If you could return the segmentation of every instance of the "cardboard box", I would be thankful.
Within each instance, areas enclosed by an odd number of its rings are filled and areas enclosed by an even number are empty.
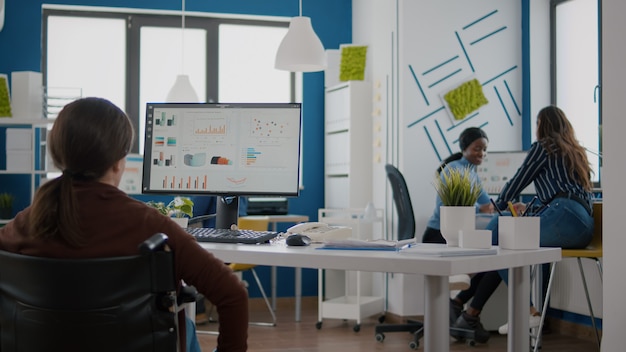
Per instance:
[[[505,249],[538,249],[540,244],[540,217],[517,217],[501,216],[499,219],[499,247]]]

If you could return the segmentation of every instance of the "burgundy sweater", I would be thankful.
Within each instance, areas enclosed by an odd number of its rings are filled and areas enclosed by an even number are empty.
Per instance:
[[[99,182],[74,182],[79,206],[80,228],[87,237],[87,244],[80,248],[74,248],[57,239],[35,240],[27,237],[30,207],[18,213],[15,219],[0,229],[0,249],[11,252],[34,256],[58,258],[90,258],[134,255],[138,254],[138,245],[155,233],[162,232],[168,236],[168,242],[174,253],[176,278],[196,287],[217,309],[220,321],[219,326],[218,348],[219,352],[240,351],[247,351],[248,311],[248,299],[246,289],[228,266],[197,244],[195,239],[174,222],[154,209],[130,197],[115,187]],[[183,334],[180,341],[186,341]]]

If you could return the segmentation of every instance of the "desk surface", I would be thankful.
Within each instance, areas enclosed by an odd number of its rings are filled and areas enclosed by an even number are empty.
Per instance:
[[[284,244],[284,239],[271,244],[251,245],[240,244],[200,243],[201,246],[223,260],[229,262],[243,262],[261,265],[274,265],[291,267],[366,271],[431,275],[436,276],[445,276],[494,270],[558,261],[562,258],[560,248],[541,248],[537,250],[510,250],[498,249],[498,253],[494,255],[452,257],[438,257],[410,254],[405,254],[389,251],[329,250],[317,249],[320,245],[314,245],[303,247],[289,247]]]
[[[510,329],[507,348],[508,352],[529,350],[528,328],[528,307],[530,288],[529,283],[528,266],[541,263],[560,261],[561,257],[561,248],[542,248],[535,250],[507,250],[499,249],[496,255],[453,257],[436,257],[387,251],[339,250],[319,250],[317,245],[302,247],[287,247],[282,239],[271,244],[249,245],[210,243],[199,243],[204,248],[225,261],[257,264],[315,268],[415,274],[425,274],[424,351],[449,352],[449,323],[447,314],[440,314],[448,309],[449,299],[449,285],[447,276],[458,274],[488,271],[509,268],[509,325]]]

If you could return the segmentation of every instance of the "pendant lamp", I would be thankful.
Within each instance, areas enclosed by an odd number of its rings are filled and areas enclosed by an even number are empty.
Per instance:
[[[174,84],[167,95],[166,102],[199,102],[198,96],[190,82],[188,75],[182,74],[177,75],[177,76]]]
[[[188,75],[181,73],[176,78],[174,84],[168,93],[166,98],[166,102],[199,102],[198,96],[191,83]],[[181,57],[181,72],[183,72],[184,64],[184,51],[185,47],[184,42],[185,18],[185,0],[182,0],[182,33],[181,37],[182,42]]]
[[[295,72],[312,72],[324,70],[327,66],[324,48],[319,38],[315,33],[312,27],[310,17],[302,16],[302,0],[299,1],[299,12],[300,16],[294,17],[291,20],[288,31],[279,46],[275,61],[275,68],[277,69]]]

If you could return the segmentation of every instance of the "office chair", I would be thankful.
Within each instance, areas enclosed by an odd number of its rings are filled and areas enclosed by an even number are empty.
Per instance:
[[[598,269],[600,280],[602,280],[602,264],[600,260],[603,256],[602,239],[602,203],[593,203],[594,232],[593,236],[590,244],[584,249],[562,249],[562,259],[569,258],[576,258],[578,263],[579,270],[584,288],[589,311],[592,325],[595,332],[596,339],[599,351],[601,347],[601,338],[596,323],[585,275],[582,264],[582,258],[594,260]],[[544,324],[545,319],[557,262],[551,263],[550,276],[542,310],[540,324],[537,330],[537,335],[534,350],[536,352],[541,344],[542,329]]]
[[[397,226],[398,240],[403,240],[410,239],[415,237],[416,224],[411,200],[406,182],[399,169],[388,163],[385,167],[386,172],[392,191],[394,203],[398,216]],[[406,323],[402,324],[380,324],[375,327],[375,337],[378,342],[383,342],[385,337],[384,332],[410,332],[413,336],[413,340],[409,342],[409,347],[414,350],[418,348],[420,338],[423,337],[423,323],[419,321],[408,319]],[[458,332],[461,337],[468,339],[469,345],[474,345],[474,334],[472,330],[452,328],[449,329]],[[442,312],[443,315],[448,312]]]
[[[167,238],[165,234],[157,234],[140,245],[139,255],[109,258],[77,259],[60,259],[35,257],[0,251],[0,348],[3,352],[56,350],[61,351],[177,351],[178,341],[176,309],[178,303],[172,253],[165,250]],[[186,297],[186,301],[193,301],[195,297]]]

